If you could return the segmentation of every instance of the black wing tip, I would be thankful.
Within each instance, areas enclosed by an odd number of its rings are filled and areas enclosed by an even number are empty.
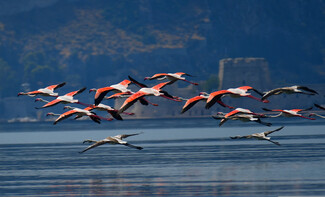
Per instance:
[[[271,109],[263,108],[261,108],[265,111],[273,111]]]

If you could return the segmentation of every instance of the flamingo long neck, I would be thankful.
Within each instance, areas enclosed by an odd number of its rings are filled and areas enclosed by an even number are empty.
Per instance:
[[[321,118],[325,118],[325,116],[323,116],[319,114],[314,113],[314,115],[320,117]]]
[[[251,95],[245,95],[245,96],[256,100],[264,103],[268,103],[270,101],[266,100],[262,100],[258,98]]]
[[[190,83],[194,85],[198,85],[200,84],[189,81],[185,79],[181,79],[184,81]]]
[[[93,105],[81,102],[77,100],[75,103],[88,107],[92,107]]]

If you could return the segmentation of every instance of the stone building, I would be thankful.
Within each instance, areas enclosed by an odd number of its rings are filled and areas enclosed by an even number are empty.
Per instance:
[[[223,59],[219,61],[219,90],[224,89],[233,88],[241,86],[247,86],[245,85],[251,86],[260,91],[265,91],[269,89],[271,85],[270,82],[268,63],[264,58],[255,58],[251,57],[249,58],[231,58]]]

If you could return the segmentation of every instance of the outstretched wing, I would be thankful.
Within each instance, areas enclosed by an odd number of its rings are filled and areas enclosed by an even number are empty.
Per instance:
[[[145,96],[146,94],[140,91],[139,91],[135,93],[125,100],[121,107],[120,108],[118,112],[119,114],[126,110],[127,109],[131,106],[139,99]]]
[[[273,130],[264,132],[265,137],[266,136],[274,132],[279,131],[285,127],[283,126],[282,126],[278,128]]]
[[[320,109],[325,110],[325,108],[317,104],[313,104]]]
[[[67,83],[64,82],[59,84],[53,85],[46,87],[46,89],[53,90],[57,89],[58,88],[62,87]]]
[[[97,90],[94,99],[95,97],[94,103],[95,101],[95,105],[101,104],[99,103],[103,100],[107,93],[115,89],[111,87],[102,87],[104,88],[100,88]]]
[[[182,109],[181,113],[183,113],[190,109],[191,108],[197,103],[202,100],[204,99],[206,99],[201,96],[195,96],[195,97],[188,99],[184,105]]]
[[[123,144],[123,145],[133,148],[140,150],[141,150],[144,148],[137,146],[127,143]]]
[[[47,103],[41,107],[39,108],[44,108],[56,105],[62,101],[63,100],[57,99],[55,99]],[[39,109],[38,107],[37,109]]]
[[[262,101],[273,95],[277,94],[281,94],[283,90],[283,88],[277,88],[272,90],[271,90],[267,92],[263,95],[261,99]]]
[[[58,122],[63,120],[66,119],[71,116],[77,112],[76,110],[70,110],[62,114],[55,120],[53,124],[57,124]]]
[[[229,91],[225,90],[219,90],[221,91],[212,92],[209,96],[207,100],[206,107],[205,105],[206,109],[208,109],[214,105],[218,100],[221,100],[221,97],[224,95],[229,93]]]
[[[147,85],[141,83],[134,79],[130,76],[127,77],[129,78],[131,82],[135,84],[141,88],[148,87]]]
[[[87,147],[87,148],[80,152],[78,153],[82,153],[87,151],[91,149],[104,144],[108,142],[107,141],[101,140],[97,142]]]
[[[142,133],[141,131],[141,133],[129,134],[123,134],[115,136],[117,138],[122,139],[132,136],[138,135]]]
[[[84,87],[76,91],[71,92],[66,94],[66,96],[74,96],[83,92],[86,88],[87,87]]]
[[[279,146],[280,146],[282,145],[278,142],[268,139],[266,139],[266,140]]]
[[[318,92],[316,92],[316,91],[305,86],[297,86],[297,88],[305,91],[310,92],[314,94],[318,94]]]

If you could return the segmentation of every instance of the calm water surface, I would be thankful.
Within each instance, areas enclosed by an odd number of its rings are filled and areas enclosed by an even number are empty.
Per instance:
[[[252,123],[226,124],[222,127],[218,127],[216,121],[208,118],[200,119],[126,120],[121,123],[117,121],[98,125],[85,121],[80,122],[68,121],[54,126],[50,123],[40,123],[0,124],[0,196],[155,196],[287,196],[320,196],[325,194],[325,123],[320,121],[312,122],[305,120],[297,122],[279,121],[274,123],[271,128]],[[99,140],[112,135],[143,132],[143,134],[125,139],[130,143],[145,148],[141,151],[123,146],[104,145],[88,151],[83,154],[77,153],[87,147],[81,142],[85,139]],[[279,142],[282,146],[277,146],[266,141],[248,140],[232,140],[228,136],[245,135],[277,128],[283,125],[284,129],[271,135],[272,139]]]

